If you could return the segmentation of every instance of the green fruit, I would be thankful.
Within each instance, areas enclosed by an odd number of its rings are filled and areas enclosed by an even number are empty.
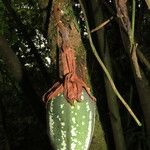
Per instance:
[[[81,102],[75,102],[74,106],[71,106],[64,97],[63,93],[56,97],[51,100],[49,100],[47,107],[47,115],[48,133],[53,144],[56,150],[88,150],[91,141],[94,128],[95,120],[95,107],[96,109],[95,101],[92,100],[89,96],[85,90],[82,90]]]

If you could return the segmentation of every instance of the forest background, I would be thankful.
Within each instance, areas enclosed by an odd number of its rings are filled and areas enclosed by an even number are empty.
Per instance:
[[[73,19],[70,21],[75,25],[69,24],[72,29],[75,26],[73,34],[74,39],[71,41],[74,46],[78,45],[80,49],[77,54],[78,58],[79,73],[83,73],[82,67],[87,67],[87,71],[85,76],[87,82],[90,86],[97,100],[97,110],[95,130],[90,150],[110,150],[114,149],[119,150],[149,150],[150,148],[150,63],[150,40],[149,36],[150,32],[150,0],[144,0],[84,0],[80,1],[74,0],[64,0],[68,8],[67,12]],[[47,135],[46,122],[45,105],[42,101],[42,96],[53,84],[58,79],[57,54],[54,29],[55,25],[50,22],[53,15],[51,7],[58,0],[1,0],[0,3],[0,150],[14,150],[18,149],[23,150],[39,150],[50,149],[50,143]],[[119,99],[116,91],[110,81],[99,60],[99,56],[101,58],[108,70],[119,92],[126,101],[143,125],[139,127]],[[93,53],[92,43],[89,40],[91,35],[97,54]]]

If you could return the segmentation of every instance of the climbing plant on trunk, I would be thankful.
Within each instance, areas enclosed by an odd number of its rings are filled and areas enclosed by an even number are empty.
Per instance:
[[[90,89],[87,84],[89,84],[88,73],[86,63],[86,52],[83,46],[80,33],[77,29],[78,29],[72,7],[71,1],[68,0],[64,1],[53,1],[52,5],[52,9],[48,31],[48,38],[50,42],[52,55],[52,60],[58,58],[53,65],[55,65],[59,73],[56,83],[45,93],[43,97],[43,101],[46,102],[47,115],[48,127],[48,132],[51,140],[53,144],[56,149],[76,149],[80,150],[85,149],[89,149],[90,144],[94,130],[95,118],[95,111],[96,107],[95,102],[95,97],[91,93]],[[103,140],[102,148],[106,150],[106,145]],[[103,139],[105,137],[100,137]],[[59,57],[56,56],[59,55]]]

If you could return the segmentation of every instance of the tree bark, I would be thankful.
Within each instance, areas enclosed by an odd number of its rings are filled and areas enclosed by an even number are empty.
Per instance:
[[[0,54],[6,64],[7,68],[7,69],[12,76],[13,77],[14,77],[16,81],[21,81],[22,77],[22,68],[18,58],[17,57],[10,47],[8,45],[7,41],[2,37],[0,37]]]

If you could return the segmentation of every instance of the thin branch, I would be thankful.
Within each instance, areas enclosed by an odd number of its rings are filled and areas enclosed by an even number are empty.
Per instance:
[[[111,17],[107,20],[105,21],[95,28],[91,30],[91,33],[95,32],[99,30],[109,23],[113,18],[113,16]]]
[[[133,47],[131,55],[131,60],[132,58],[133,65],[135,69],[136,76],[140,79],[142,79],[140,68],[138,63],[137,54],[137,48],[138,44],[136,43]]]
[[[137,50],[137,55],[141,62],[144,63],[144,64],[150,72],[150,63],[144,55],[138,48]]]
[[[137,48],[137,55],[141,62],[144,63],[144,64],[150,72],[150,63],[141,51]],[[105,4],[104,2],[105,8],[107,8],[107,9],[111,15],[115,16],[115,11],[108,6],[106,2]],[[116,17],[113,18],[117,21],[115,22],[118,22],[118,18]]]
[[[150,8],[150,0],[145,0],[146,3],[148,7],[149,10]]]
[[[128,105],[124,99],[120,94],[116,87],[110,74],[103,62],[99,56],[93,43],[90,31],[89,25],[87,19],[88,21],[86,14],[82,1],[83,0],[79,0],[79,2],[81,6],[85,19],[85,21],[87,29],[89,40],[92,50],[92,51],[94,54],[97,60],[101,66],[107,77],[111,85],[114,92],[126,108],[130,114],[134,119],[139,126],[143,125],[141,123],[135,115],[132,110]]]
[[[135,0],[132,0],[133,5],[132,8],[132,21],[131,30],[129,29],[128,33],[130,41],[130,54],[131,52],[134,48],[134,44],[135,42],[134,38],[135,28],[135,12],[136,4]]]

